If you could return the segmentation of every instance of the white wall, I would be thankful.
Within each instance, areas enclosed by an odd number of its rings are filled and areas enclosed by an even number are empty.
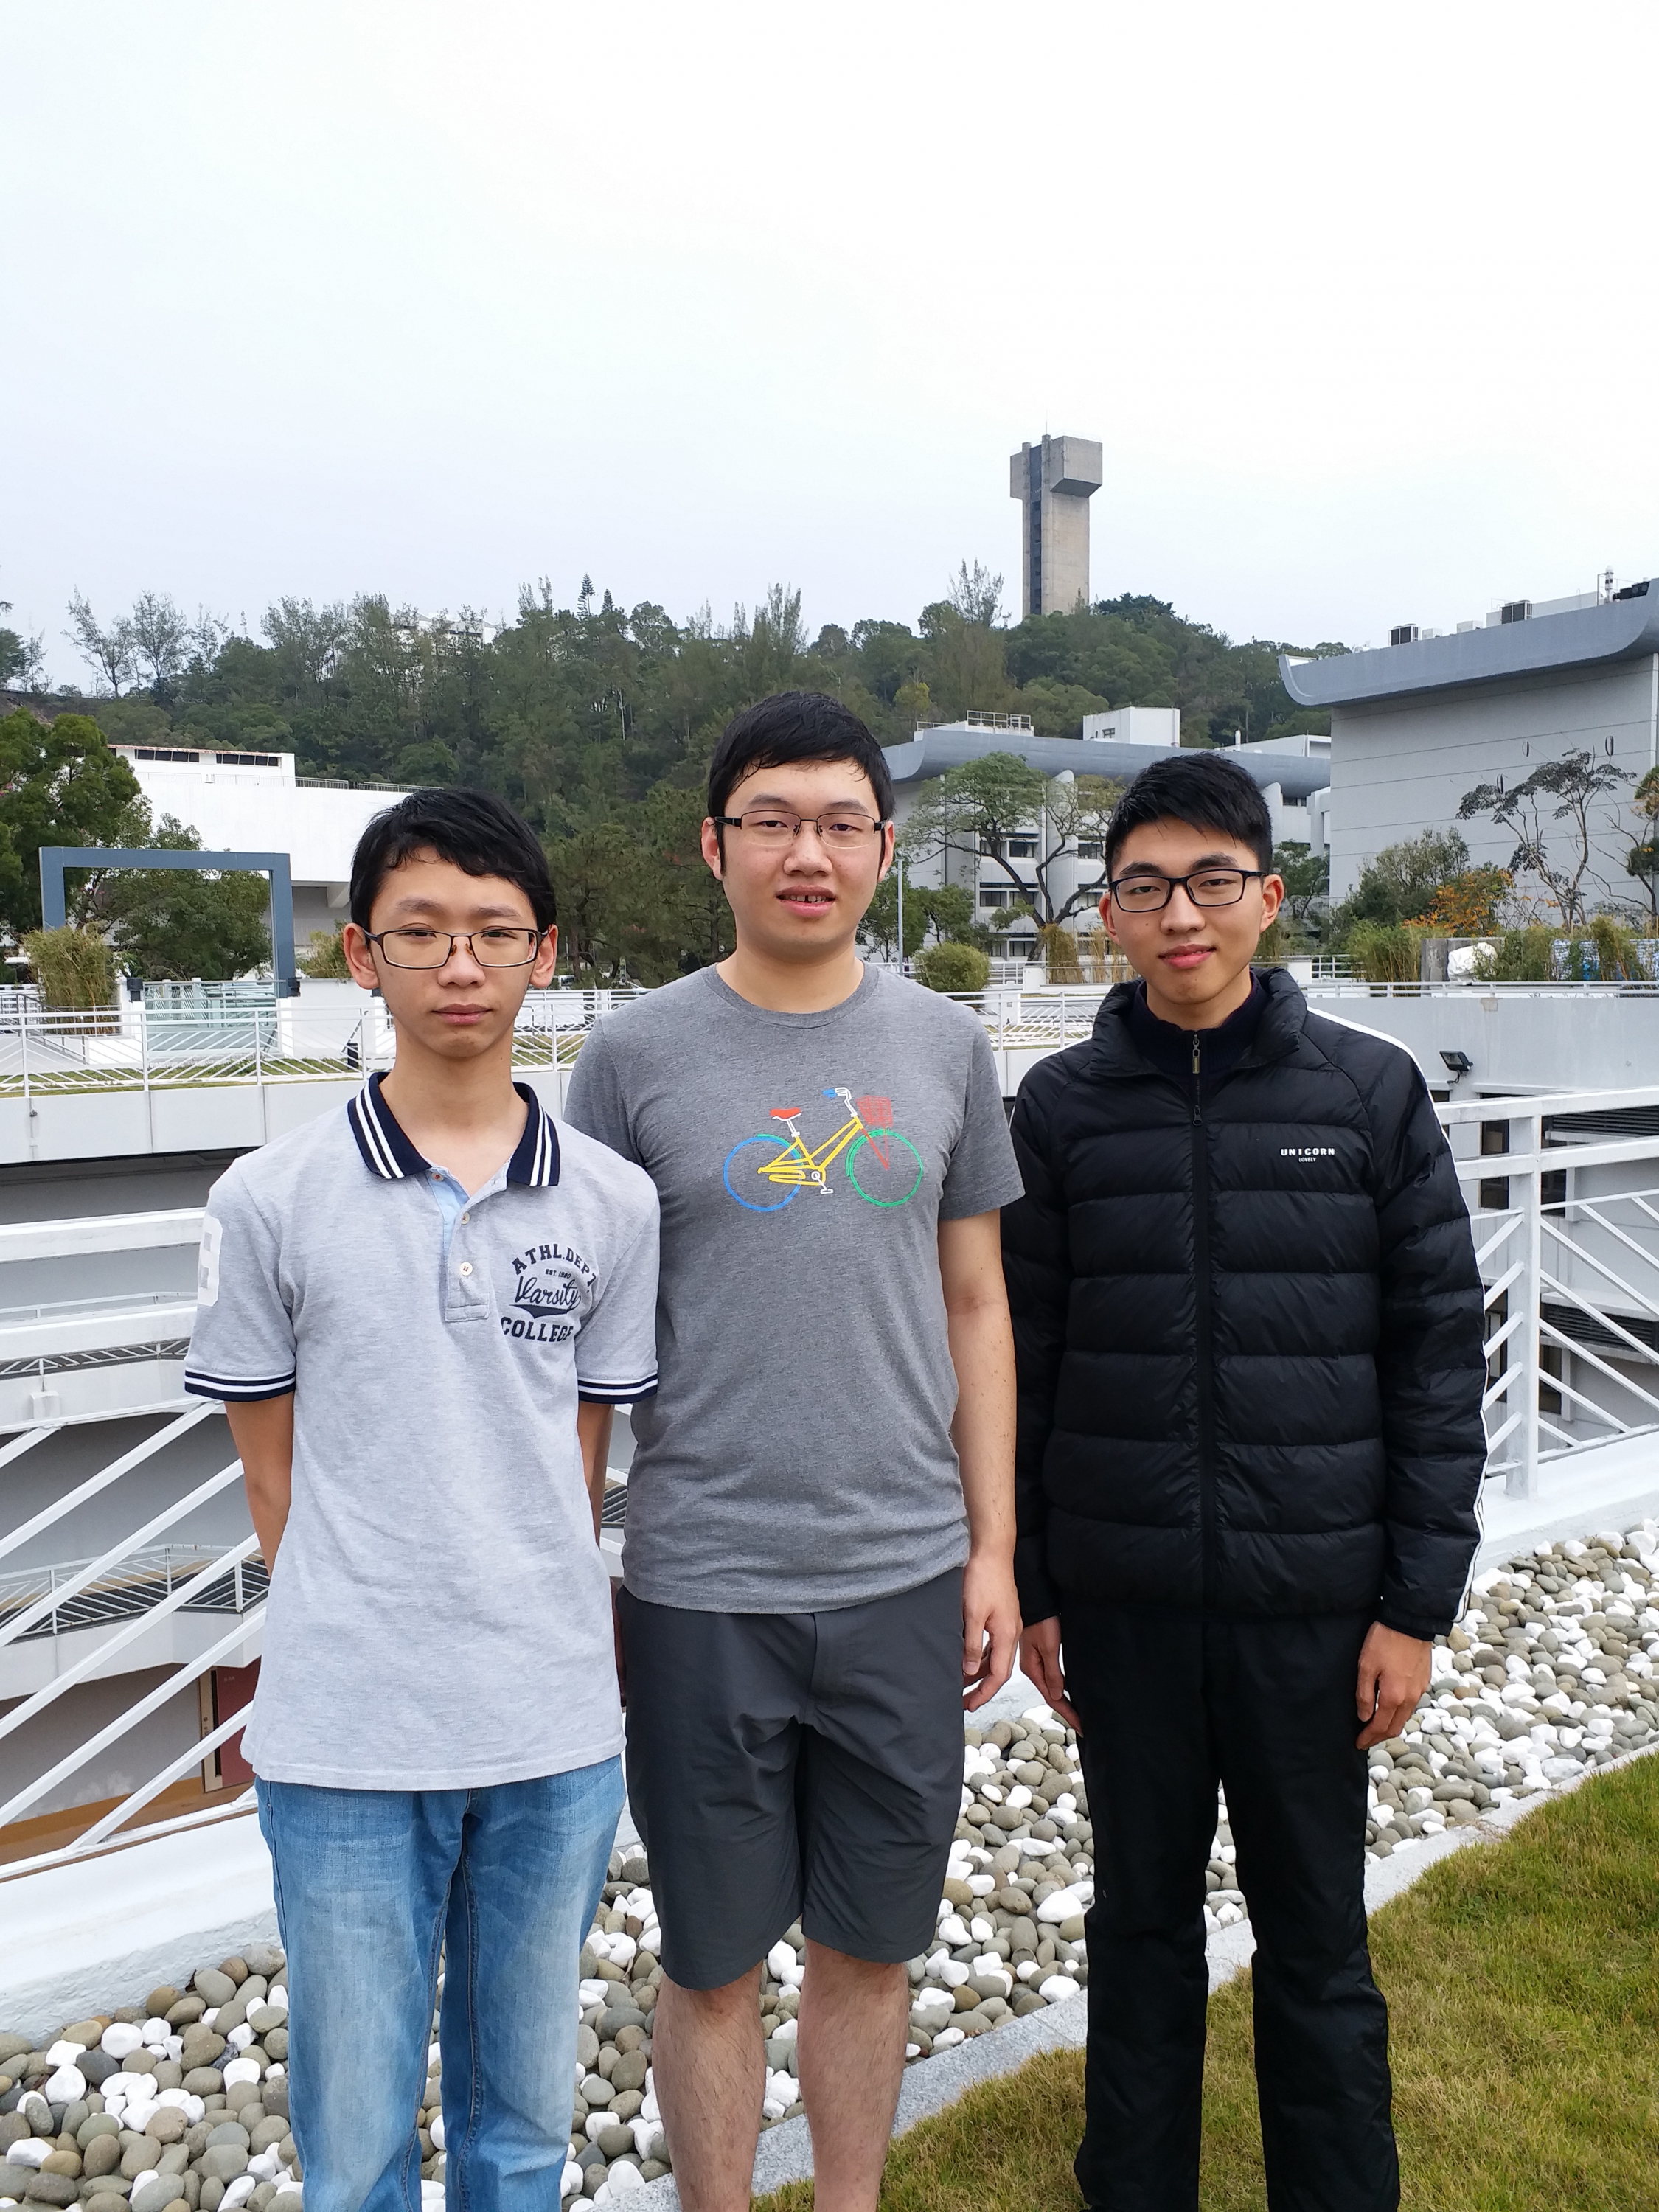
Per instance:
[[[296,785],[289,769],[258,769],[148,762],[126,756],[157,820],[167,812],[197,830],[205,848],[287,851],[295,884],[331,884],[341,893],[349,881],[353,849],[370,818],[405,794],[394,789],[319,789]],[[296,901],[296,939],[302,950],[307,929],[326,926],[313,902],[306,902],[307,921],[300,927]]]
[[[1458,806],[1467,791],[1503,775],[1510,787],[1544,763],[1579,749],[1612,761],[1629,775],[1625,793],[1659,757],[1659,656],[1583,670],[1334,709],[1329,823],[1333,900],[1340,901],[1354,889],[1365,862],[1384,848],[1435,829],[1455,827],[1466,837],[1473,865],[1508,865],[1516,840],[1486,817],[1459,823]],[[1639,897],[1641,886],[1624,873],[1624,859],[1637,834],[1630,811],[1608,801],[1596,811],[1596,866],[1616,898]],[[1568,825],[1546,823],[1565,853]]]

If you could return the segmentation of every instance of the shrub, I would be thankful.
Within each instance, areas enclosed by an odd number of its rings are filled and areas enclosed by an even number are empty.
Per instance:
[[[1476,972],[1483,980],[1548,981],[1554,979],[1554,932],[1546,924],[1535,923],[1503,933],[1494,956],[1478,957]]]
[[[1421,964],[1418,935],[1403,925],[1360,921],[1349,931],[1345,947],[1356,975],[1373,981],[1411,982],[1419,978]]]
[[[982,991],[989,980],[990,963],[987,955],[975,946],[946,941],[917,955],[914,965],[917,979],[929,988],[940,993]]]
[[[1049,982],[1061,984],[1081,983],[1084,979],[1079,960],[1078,942],[1073,933],[1060,924],[1044,925],[1038,932],[1039,951]],[[978,988],[983,985],[975,985],[965,988]]]
[[[44,1006],[55,1010],[82,1011],[113,1006],[118,996],[115,958],[110,947],[96,931],[64,927],[29,932],[21,939],[21,949],[27,958]]]
[[[1595,951],[1599,976],[1605,981],[1618,979],[1632,980],[1644,975],[1633,933],[1630,928],[1607,915],[1597,915],[1589,924],[1589,937]]]
[[[332,932],[314,931],[310,933],[307,951],[298,957],[296,963],[301,974],[308,977],[319,980],[350,980],[343,951],[343,927],[337,925]]]

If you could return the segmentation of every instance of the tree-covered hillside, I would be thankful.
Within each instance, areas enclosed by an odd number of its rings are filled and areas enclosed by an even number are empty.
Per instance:
[[[464,611],[430,618],[371,594],[334,606],[287,598],[267,611],[256,639],[205,617],[189,623],[166,593],[146,592],[130,612],[106,625],[77,597],[70,617],[96,690],[31,701],[37,709],[88,712],[112,740],[294,751],[299,775],[362,782],[477,782],[508,797],[548,839],[569,948],[582,969],[654,977],[721,954],[726,919],[696,852],[701,787],[714,738],[742,705],[785,687],[818,688],[845,699],[886,744],[970,709],[1028,714],[1041,734],[1078,735],[1084,714],[1125,704],[1178,706],[1188,745],[1326,726],[1297,713],[1279,681],[1274,642],[1237,643],[1151,596],[1127,596],[1071,614],[1004,623],[1000,579],[964,564],[944,598],[923,609],[915,625],[873,617],[806,635],[799,592],[775,586],[762,605],[718,625],[708,609],[681,623],[649,601],[624,611],[585,580],[574,606],[559,606],[548,583],[522,592],[514,619],[501,628]]]

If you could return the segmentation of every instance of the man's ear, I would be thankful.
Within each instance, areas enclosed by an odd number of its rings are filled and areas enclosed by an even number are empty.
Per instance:
[[[894,866],[896,857],[896,824],[890,822],[883,826],[884,856],[877,878],[878,884],[885,878]]]
[[[1276,874],[1267,874],[1262,880],[1262,933],[1270,927],[1279,914],[1285,895],[1285,886],[1282,878]]]
[[[702,855],[716,879],[723,881],[723,856],[720,842],[720,832],[711,817],[705,817],[701,828],[700,839]]]
[[[380,981],[366,933],[356,922],[347,921],[342,932],[343,954],[351,978],[362,988],[371,990],[379,988]]]
[[[1115,925],[1112,900],[1109,892],[1103,895],[1098,902],[1097,908],[1103,927],[1115,942],[1118,940],[1118,933]]]

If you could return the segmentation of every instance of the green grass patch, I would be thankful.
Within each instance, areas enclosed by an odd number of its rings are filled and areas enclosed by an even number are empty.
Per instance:
[[[1659,2201],[1659,1757],[1601,1778],[1532,1815],[1501,1845],[1470,1848],[1438,1864],[1370,1923],[1375,1970],[1390,2004],[1395,2112],[1407,2212],[1650,2212]],[[881,2200],[884,2212],[1075,2212],[1081,2201],[1069,2167],[1084,2119],[1081,2053],[1052,2053],[973,2092],[894,2144]],[[1210,2006],[1201,2201],[1205,2212],[1262,2212],[1266,2202],[1252,2066],[1249,1978],[1246,1973],[1216,1994]],[[763,2200],[768,2212],[806,2212],[813,2190],[801,2183]]]

